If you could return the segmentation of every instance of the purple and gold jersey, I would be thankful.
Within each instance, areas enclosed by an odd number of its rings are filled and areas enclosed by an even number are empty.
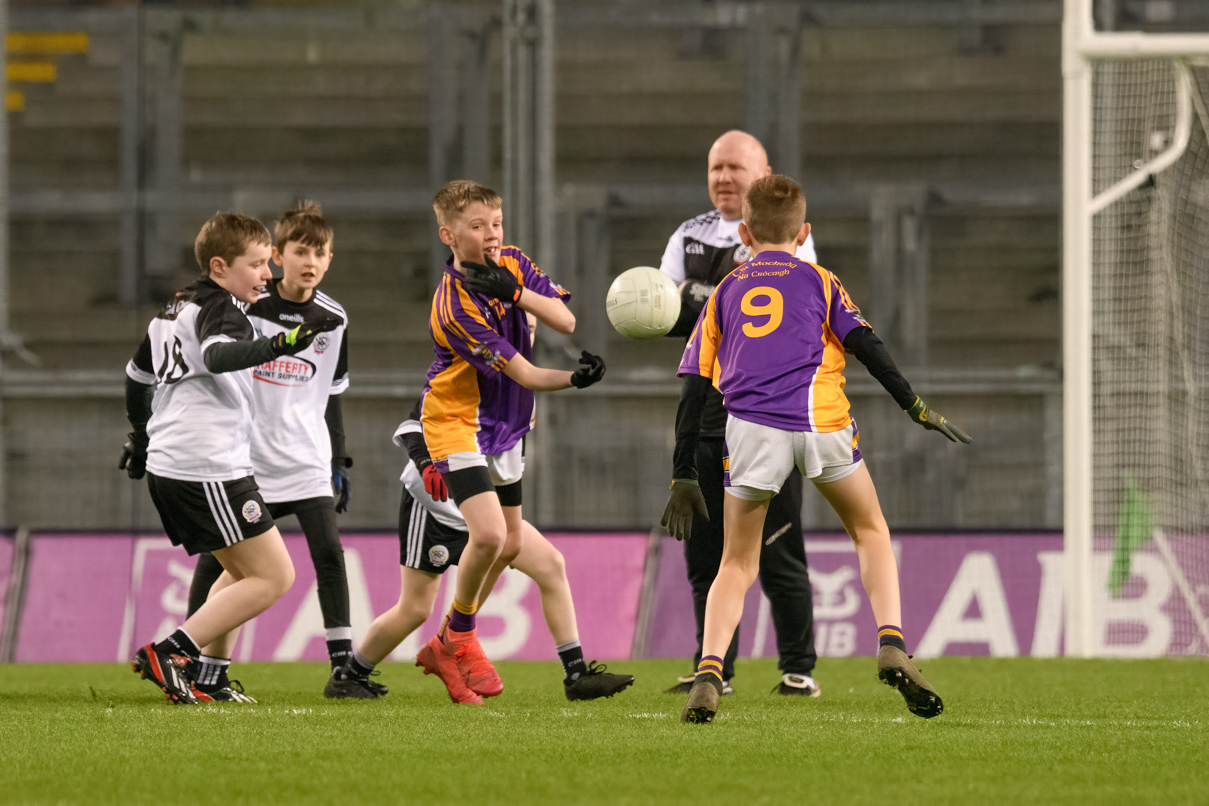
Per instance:
[[[456,452],[475,452],[487,455],[504,453],[516,445],[531,427],[534,407],[534,393],[511,380],[502,371],[516,354],[531,358],[530,331],[526,313],[512,304],[482,296],[464,287],[461,273],[453,268],[451,256],[433,301],[429,329],[434,342],[435,359],[428,372],[421,417],[425,438],[433,461],[439,461]],[[547,277],[517,247],[507,246],[501,248],[498,264],[513,274],[526,290],[552,298],[569,299],[570,294]]]
[[[835,432],[851,423],[842,373],[845,364],[842,340],[856,327],[869,326],[835,275],[820,266],[800,260],[785,252],[764,252],[727,275],[714,290],[690,338],[677,373],[708,377],[723,395],[726,412],[740,419],[788,431]]]

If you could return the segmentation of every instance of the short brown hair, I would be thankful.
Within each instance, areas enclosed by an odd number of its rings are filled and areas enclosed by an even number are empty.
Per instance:
[[[202,273],[209,276],[210,262],[213,257],[221,257],[229,266],[237,258],[245,253],[251,244],[271,245],[269,230],[258,220],[238,213],[226,212],[218,212],[204,223],[195,239],[194,254]]]
[[[752,182],[748,188],[742,204],[743,220],[753,240],[761,244],[784,244],[794,240],[805,221],[806,211],[806,200],[799,184],[788,176],[773,174]]]
[[[277,248],[283,251],[287,242],[296,241],[308,246],[319,247],[330,245],[334,238],[334,232],[324,219],[321,206],[318,202],[307,199],[299,199],[291,209],[284,212],[274,228],[274,235]]]
[[[471,180],[454,180],[447,183],[434,197],[433,206],[439,226],[449,226],[461,216],[469,205],[478,202],[484,203],[493,209],[502,209],[502,199],[494,190],[482,186]]]

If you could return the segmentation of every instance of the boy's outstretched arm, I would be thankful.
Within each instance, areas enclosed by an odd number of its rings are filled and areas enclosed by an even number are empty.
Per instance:
[[[505,375],[522,386],[535,391],[558,391],[572,386],[583,389],[601,380],[605,372],[604,360],[583,350],[579,362],[585,365],[575,372],[537,367],[518,353],[503,367]]]
[[[845,337],[843,343],[845,350],[852,353],[862,363],[912,419],[928,429],[938,431],[954,442],[970,443],[971,439],[966,433],[938,413],[928,407],[926,403],[912,391],[911,386],[899,371],[884,344],[869,326],[853,328]]]
[[[294,328],[290,331],[252,340],[240,340],[215,343],[206,348],[203,357],[208,372],[217,374],[245,369],[262,364],[284,355],[294,355],[306,349],[319,334],[333,330],[344,321],[338,317],[322,316]]]
[[[513,274],[488,259],[487,264],[462,263],[467,275],[463,283],[474,292],[506,302],[511,302],[557,332],[564,334],[573,333],[576,322],[574,316],[561,299],[551,298],[531,291],[526,293],[524,288]]]
[[[538,321],[565,335],[573,333],[577,320],[562,299],[547,297],[534,293],[523,293],[517,306],[536,317]]]

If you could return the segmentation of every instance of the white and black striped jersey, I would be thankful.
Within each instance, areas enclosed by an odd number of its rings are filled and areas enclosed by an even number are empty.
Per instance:
[[[440,523],[448,527],[462,531],[469,531],[464,519],[452,497],[445,502],[434,500],[425,488],[423,478],[410,456],[400,478],[408,494],[434,518]],[[406,449],[402,435],[412,433],[423,435],[423,430],[420,421],[414,417],[400,424],[394,433],[393,440],[398,447]]]
[[[125,370],[133,381],[155,387],[151,417],[147,426],[149,444],[146,469],[157,476],[184,481],[229,481],[253,474],[250,447],[253,417],[252,371],[246,370],[215,374],[206,369],[203,352],[215,343],[255,339],[254,327],[245,312],[246,306],[207,276],[178,292],[150,323],[147,335]]]
[[[296,303],[282,298],[277,290],[277,280],[272,280],[264,294],[247,310],[258,335],[271,337],[322,315],[336,315],[344,321],[332,331],[319,334],[306,349],[294,356],[283,356],[252,369],[256,416],[252,437],[252,461],[262,496],[267,503],[280,503],[332,495],[332,447],[325,416],[329,396],[341,394],[348,388],[347,332],[348,318],[343,306],[317,289],[306,303]]]
[[[729,221],[724,219],[720,211],[714,210],[683,222],[670,238],[661,261],[660,270],[671,278],[677,286],[686,280],[695,280],[713,286],[737,267],[750,259],[750,251],[740,240],[738,230],[739,220]],[[817,262],[813,238],[811,234],[795,254],[798,258],[812,263]]]

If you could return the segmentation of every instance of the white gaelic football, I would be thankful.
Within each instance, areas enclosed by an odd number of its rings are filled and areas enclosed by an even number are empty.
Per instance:
[[[647,266],[639,266],[623,272],[612,283],[606,296],[606,307],[609,320],[618,333],[630,339],[647,340],[660,337],[669,332],[676,322],[679,315],[681,302],[678,290],[672,280],[658,269]]]

